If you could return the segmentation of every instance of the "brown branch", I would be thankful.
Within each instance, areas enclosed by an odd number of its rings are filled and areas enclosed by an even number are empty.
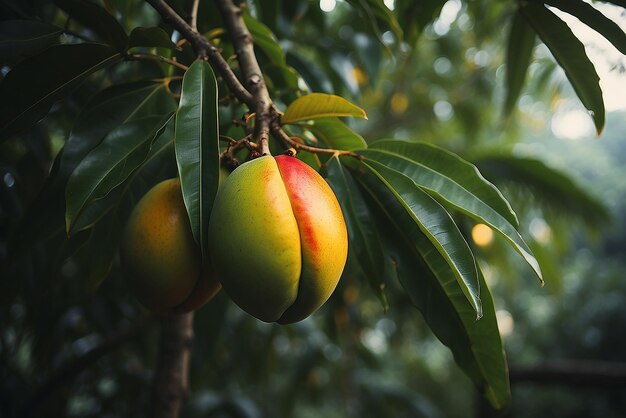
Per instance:
[[[626,387],[626,363],[620,362],[596,361],[566,360],[552,360],[544,363],[528,367],[510,367],[510,378],[513,383],[525,381],[535,383],[548,383],[572,386],[617,387],[617,386]]]
[[[47,399],[58,390],[64,387],[71,382],[82,372],[94,364],[103,357],[139,335],[155,322],[155,316],[147,316],[137,322],[115,332],[105,337],[103,343],[80,356],[68,361],[52,373],[50,377],[42,384],[39,387],[25,405],[22,416],[29,416],[34,412],[44,405]]]
[[[217,48],[216,48],[203,36],[195,30],[163,0],[146,0],[161,16],[168,23],[177,30],[190,42],[196,53],[202,59],[207,58],[212,65],[222,77],[230,90],[240,101],[251,107],[255,106],[255,101],[252,95],[243,86]]]
[[[199,4],[199,0],[192,0],[192,4],[191,8],[190,17],[189,23],[193,30],[197,32],[197,17]]]
[[[270,155],[269,145],[270,125],[272,119],[271,108],[271,100],[262,73],[255,55],[252,37],[244,22],[242,9],[234,4],[232,0],[216,0],[217,4],[231,38],[239,64],[244,76],[244,84],[255,100],[252,109],[256,114],[256,135],[261,155]]]
[[[188,371],[191,353],[193,334],[193,313],[183,314],[184,315],[168,314],[162,317],[158,365],[155,378],[149,416],[155,418],[178,418],[181,406],[188,390]]]

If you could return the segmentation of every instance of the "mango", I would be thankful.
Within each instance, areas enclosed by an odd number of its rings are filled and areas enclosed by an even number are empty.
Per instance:
[[[225,291],[240,308],[262,321],[286,324],[303,320],[316,310],[330,297],[340,278],[347,259],[348,243],[346,226],[340,206],[331,188],[315,170],[294,157],[284,155],[275,157],[263,156],[244,163],[233,171],[219,190],[215,200],[209,224],[209,242],[212,263]]]
[[[181,313],[195,310],[211,299],[222,287],[213,273],[209,263],[203,264],[200,250],[193,237],[188,216],[184,204],[179,180],[175,178],[158,183],[141,198],[131,213],[124,231],[120,248],[120,259],[131,291],[139,302],[150,310],[159,312],[170,311]]]

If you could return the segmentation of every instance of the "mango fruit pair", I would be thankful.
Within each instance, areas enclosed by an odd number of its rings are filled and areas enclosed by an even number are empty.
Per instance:
[[[330,297],[342,273],[347,257],[347,232],[341,209],[332,190],[317,172],[296,158],[285,156],[263,156],[245,163],[235,169],[221,186],[215,200],[209,225],[209,248],[214,274],[232,300],[246,312],[265,322],[292,323],[304,319],[316,310]],[[197,270],[189,269],[190,265],[198,265],[199,254],[189,230],[188,235],[175,228],[176,237],[166,238],[167,231],[160,229],[150,234],[156,241],[141,251],[133,249],[139,245],[136,236],[142,228],[155,228],[148,219],[140,225],[138,220],[144,218],[134,213],[148,210],[141,203],[150,196],[150,191],[138,205],[132,215],[127,229],[122,253],[131,273],[139,277],[130,281],[135,293],[143,304],[155,306],[166,298],[156,296],[165,288],[175,288],[178,281],[184,283],[185,291],[176,292],[172,289],[168,293],[186,294]],[[176,212],[181,212],[178,222],[185,224],[184,206],[180,197]],[[157,290],[150,290],[149,279],[153,275]],[[158,261],[157,265],[148,269],[150,259]],[[180,241],[182,246],[169,245]],[[142,285],[145,293],[140,296]],[[172,278],[168,283],[167,275]]]

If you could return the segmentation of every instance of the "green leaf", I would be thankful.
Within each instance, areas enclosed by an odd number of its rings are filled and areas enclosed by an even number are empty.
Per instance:
[[[46,240],[59,230],[64,236],[65,224],[64,220],[65,206],[65,190],[67,182],[71,174],[83,158],[104,138],[107,133],[134,115],[141,114],[143,110],[153,107],[145,104],[155,98],[154,91],[164,90],[163,85],[142,82],[118,85],[105,89],[92,98],[79,115],[64,146],[55,159],[49,176],[43,189],[23,219],[28,220],[19,227],[21,233],[19,239],[20,245],[32,246],[32,242],[38,242]],[[46,211],[40,211],[41,207],[45,207]]]
[[[124,182],[110,191],[106,196],[91,203],[81,214],[75,222],[73,229],[79,231],[90,228],[105,220],[101,219],[112,210],[120,211],[120,206],[125,205],[131,209],[137,202],[131,202],[134,196],[142,196],[159,180],[172,177],[176,167],[163,160],[165,151],[171,149],[173,158],[174,132],[174,123],[170,120],[163,132],[153,143],[146,158],[141,163],[127,178]],[[164,178],[160,173],[164,170],[168,170],[168,174]],[[158,169],[151,166],[157,163],[161,165]],[[161,113],[153,113],[152,116],[164,115]],[[133,121],[142,117],[133,117]],[[173,108],[168,111],[173,113]],[[171,99],[169,95],[165,93]]]
[[[66,229],[69,234],[76,232],[75,224],[78,219],[91,203],[103,198],[116,187],[122,183],[131,175],[134,170],[144,162],[153,142],[164,130],[172,115],[168,113],[164,116],[148,116],[127,122],[111,132],[107,136],[100,145],[93,149],[81,162],[74,171],[68,182],[66,192]]]
[[[367,119],[365,111],[342,97],[334,95],[321,93],[312,93],[298,98],[288,106],[281,118],[282,124],[292,124],[299,121],[305,120],[331,117],[350,116]]]
[[[333,86],[328,74],[324,71],[315,63],[304,57],[297,51],[290,50],[287,54],[287,61],[299,74],[311,91],[317,91],[331,93],[333,89]]]
[[[432,23],[439,13],[447,0],[431,0],[427,1],[401,0],[396,0],[394,10],[400,25],[403,31],[405,41],[411,45],[414,45],[422,31],[428,24]]]
[[[0,139],[5,139],[37,122],[46,115],[53,103],[63,97],[67,92],[85,79],[89,75],[102,68],[113,64],[121,60],[121,56],[109,47],[101,44],[73,44],[52,46],[39,54],[25,59],[12,68],[0,84],[0,97],[2,101],[0,105]],[[46,76],[42,77],[43,68]]]
[[[33,54],[57,42],[62,29],[54,25],[32,20],[11,20],[0,22],[0,66],[13,60],[22,58]]]
[[[556,60],[563,69],[567,77],[584,106],[591,112],[598,136],[602,131],[605,123],[605,111],[602,93],[599,83],[599,77],[593,65],[586,54],[584,46],[576,37],[563,21],[541,4],[529,2],[523,2],[520,10],[524,16],[550,50]]]
[[[188,213],[194,237],[202,249],[203,258],[208,256],[207,237],[208,222],[212,207],[219,183],[219,142],[218,99],[217,81],[210,65],[202,60],[195,61],[184,76],[182,87],[180,104],[176,119],[176,138],[175,149],[183,196]]]
[[[330,148],[344,150],[352,150],[360,148],[366,148],[367,144],[363,137],[358,134],[348,127],[344,122],[337,118],[321,118],[314,120],[303,126],[310,131],[321,141]]]
[[[410,218],[430,243],[429,251],[435,250],[443,257],[463,293],[476,312],[476,318],[480,318],[482,313],[477,273],[477,269],[473,255],[467,243],[456,225],[446,210],[418,186],[408,177],[375,161],[369,160],[360,163],[372,173],[388,188]],[[410,237],[414,240],[419,240],[415,237]],[[423,248],[424,244],[419,244]]]
[[[486,207],[490,208],[516,228],[520,225],[516,215],[508,202],[497,188],[483,177],[475,166],[453,153],[429,143],[392,140],[380,140],[371,144],[368,150],[358,151],[365,155],[372,154],[382,158],[386,165],[388,160],[394,160],[392,168],[398,169],[411,178],[421,187],[427,190],[465,213],[478,212],[480,207]]]
[[[522,14],[518,11],[514,15],[508,39],[506,61],[506,95],[504,109],[505,117],[508,117],[512,112],[521,93],[531,59],[532,52],[535,44],[535,33],[523,18]]]
[[[67,12],[70,17],[97,34],[100,40],[114,47],[120,52],[125,52],[128,46],[128,37],[123,28],[112,15],[99,5],[86,0],[55,0],[55,3],[62,9]]]
[[[61,153],[58,173],[51,178],[59,185],[64,188],[68,178],[80,162],[111,130],[132,119],[159,113],[158,106],[155,101],[167,100],[168,96],[162,84],[157,84],[142,82],[115,86],[102,91],[92,99],[78,117],[67,140]]]
[[[374,293],[379,297],[385,311],[388,309],[388,302],[384,293],[385,281],[385,272],[384,251],[380,238],[376,229],[373,217],[351,174],[343,165],[339,158],[333,157],[327,163],[327,174],[326,179],[332,188],[341,206],[346,223],[349,239],[349,255],[355,256]]]
[[[456,155],[430,144],[389,140],[373,142],[368,150],[359,151],[360,154],[366,157],[366,161],[372,160],[406,175],[418,186],[465,214],[490,226],[505,238],[533,269],[543,284],[541,271],[537,261],[517,230],[518,221],[509,204],[499,191],[480,174],[476,167]]]
[[[282,67],[286,66],[286,61],[285,54],[279,44],[275,36],[269,28],[254,18],[248,13],[244,13],[243,19],[246,26],[249,30],[255,44],[262,50],[272,63]]]
[[[176,45],[171,40],[168,34],[162,29],[158,27],[135,27],[132,31],[129,37],[129,48],[136,47],[158,47],[167,48],[173,50],[177,49]]]
[[[578,18],[581,22],[593,29],[604,37],[616,47],[621,53],[626,55],[626,35],[619,25],[604,15],[598,10],[582,0],[547,0],[544,2]],[[625,3],[622,7],[626,7]]]
[[[589,192],[579,185],[568,175],[547,165],[543,162],[537,159],[498,154],[481,156],[476,161],[482,172],[489,178],[502,183],[511,182],[527,190],[533,198],[545,206],[552,209],[561,216],[566,215],[578,218],[591,225],[600,226],[609,222],[610,215],[606,206]]]
[[[93,220],[93,226],[88,240],[82,251],[88,265],[88,272],[85,282],[85,290],[89,292],[95,291],[108,275],[117,253],[120,240],[126,217],[145,193],[163,178],[171,178],[171,174],[162,172],[163,168],[168,169],[167,161],[173,156],[174,130],[173,123],[169,123],[165,131],[154,143],[145,161],[132,174],[122,187],[115,188],[106,198],[109,202],[109,210],[99,215],[101,219]],[[84,215],[79,218],[79,223],[84,219]],[[112,194],[116,195],[114,199],[110,198]],[[105,200],[96,201],[97,204]],[[171,150],[170,156],[166,153]],[[96,205],[91,204],[90,208]]]
[[[476,321],[476,315],[446,261],[438,251],[434,251],[431,244],[389,190],[369,174],[356,177],[372,198],[373,204],[383,216],[376,218],[380,224],[379,230],[386,232],[383,236],[385,250],[394,263],[398,278],[414,305],[419,309],[428,325],[440,341],[450,348],[458,365],[471,379],[478,388],[496,409],[503,409],[510,401],[510,392],[507,366],[495,315],[495,309],[489,289],[484,280],[482,273],[478,270],[478,284],[480,288],[483,317]]]
[[[403,31],[391,10],[385,5],[383,0],[347,0],[350,4],[366,18],[368,23],[376,37],[382,42],[382,32],[378,24],[379,19],[385,22],[393,32],[398,40],[402,42],[403,35]]]
[[[104,218],[93,227],[88,241],[85,250],[89,258],[89,268],[85,283],[87,292],[92,292],[96,290],[108,275],[111,268],[112,262],[118,251],[118,247],[121,237],[124,224],[121,219],[117,210],[112,210]]]

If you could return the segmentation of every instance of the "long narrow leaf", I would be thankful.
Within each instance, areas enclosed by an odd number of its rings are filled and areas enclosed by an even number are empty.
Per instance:
[[[576,217],[589,224],[595,226],[605,225],[610,219],[608,208],[592,194],[587,191],[566,174],[547,165],[540,160],[503,154],[480,156],[476,162],[484,173],[490,178],[502,183],[513,183],[518,187],[530,192],[535,200],[545,207],[553,209],[556,213]]]
[[[18,59],[35,53],[57,42],[62,30],[60,27],[42,22],[31,20],[9,20],[0,22],[0,65],[5,65],[14,59]]]
[[[482,314],[476,264],[470,248],[454,222],[444,208],[406,176],[377,162],[370,160],[361,164],[379,178],[392,193],[422,233],[436,250],[445,260],[457,281],[458,285],[476,312],[476,317],[480,318]]]
[[[357,11],[359,11],[369,24],[375,36],[382,42],[382,32],[378,24],[378,20],[385,22],[394,33],[398,40],[402,42],[403,35],[403,31],[396,18],[389,8],[385,4],[382,0],[347,0]]]
[[[621,29],[619,25],[612,20],[608,18],[597,9],[582,0],[546,0],[545,3],[555,7],[563,11],[576,17],[582,22],[600,34],[615,46],[621,53],[626,55],[626,33]]]
[[[465,212],[476,211],[478,207],[488,207],[515,227],[519,227],[519,222],[515,213],[509,203],[498,189],[483,177],[476,167],[452,152],[428,143],[391,140],[381,140],[372,143],[368,149],[358,152],[364,156],[372,155],[385,161],[393,160],[394,167],[400,168],[419,185]]]
[[[102,41],[114,47],[120,52],[125,52],[128,46],[128,38],[123,28],[111,14],[105,9],[99,5],[86,0],[55,0],[55,3],[62,9],[68,13],[71,18],[77,21],[90,30],[96,33]]]
[[[58,45],[52,46],[39,54],[25,59],[12,68],[0,84],[0,141],[30,126],[45,116],[54,102],[63,97],[67,92],[85,79],[89,75],[102,68],[120,61],[123,57],[108,46],[97,44],[86,44]],[[41,75],[45,71],[45,78]]]
[[[250,31],[255,44],[265,53],[272,63],[279,66],[286,66],[286,59],[284,51],[280,46],[275,36],[269,28],[261,22],[257,20],[248,13],[244,13],[244,21],[247,27]]]
[[[136,47],[160,47],[174,50],[178,48],[176,46],[171,40],[169,35],[164,30],[159,27],[135,27],[132,31],[129,37],[129,48]]]
[[[537,261],[517,230],[517,218],[506,200],[496,188],[484,178],[474,166],[455,155],[432,145],[423,143],[387,140],[373,143],[368,150],[358,151],[365,156],[367,161],[372,160],[402,173],[413,180],[415,184],[469,216],[492,227],[506,239],[534,270],[539,280],[543,283],[541,271]]]
[[[535,33],[524,19],[520,12],[516,12],[513,18],[507,45],[506,66],[506,95],[504,109],[504,113],[505,117],[509,116],[516,104],[522,89],[531,59],[532,52],[535,44]]]
[[[111,268],[113,258],[117,253],[122,231],[124,225],[117,210],[108,212],[107,216],[92,229],[85,251],[89,254],[89,271],[85,283],[88,291],[92,291],[96,290],[107,276]]]
[[[602,132],[605,122],[605,109],[601,89],[599,83],[599,77],[592,63],[587,56],[583,45],[564,22],[553,13],[541,4],[530,2],[523,2],[520,10],[524,16],[550,50],[556,60],[563,69],[581,102],[592,114],[598,136]]]
[[[323,118],[314,120],[305,127],[327,146],[330,148],[345,150],[351,150],[361,148],[366,148],[367,144],[363,137],[358,134],[348,127],[344,122],[337,118]]]
[[[374,176],[368,174],[356,177],[372,199],[374,205],[382,216],[376,217],[381,231],[385,231],[383,238],[385,242],[384,248],[395,264],[398,277],[412,302],[420,311],[431,329],[440,341],[450,348],[457,363],[496,409],[503,409],[510,401],[510,392],[506,362],[495,316],[495,308],[488,288],[479,269],[478,277],[481,294],[483,317],[477,321],[475,313],[455,278],[447,262],[428,240],[388,189]]]
[[[173,123],[169,123],[164,132],[154,143],[145,161],[135,170],[122,187],[114,189],[117,195],[108,212],[94,223],[89,240],[86,246],[85,250],[89,259],[89,267],[87,279],[85,282],[87,291],[94,291],[107,277],[117,252],[122,229],[126,218],[142,196],[158,182],[165,178],[171,178],[172,164],[165,164],[173,155],[174,131]],[[84,215],[79,218],[76,229],[79,229],[78,223],[82,222]],[[110,200],[111,192],[106,198]]]
[[[183,196],[188,213],[194,237],[200,246],[204,257],[208,256],[207,237],[208,221],[219,183],[219,148],[218,95],[216,78],[209,64],[203,61],[195,61],[185,74],[182,87],[180,103],[176,118],[176,136],[175,149]]]
[[[68,233],[75,232],[75,224],[80,215],[86,210],[91,203],[104,197],[113,189],[125,181],[128,177],[145,159],[150,149],[152,142],[162,133],[171,117],[171,115],[163,116],[150,116],[128,122],[111,132],[78,166],[74,171],[68,182],[66,193],[66,227]]]
[[[156,96],[154,92],[159,90],[161,86],[156,86],[152,83],[141,82],[114,86],[99,92],[85,107],[76,120],[64,147],[58,154],[44,187],[24,218],[29,221],[24,223],[18,228],[22,232],[19,237],[19,251],[31,246],[33,242],[43,241],[50,237],[56,232],[65,230],[64,223],[65,201],[64,197],[66,184],[71,174],[83,158],[112,130],[134,114],[141,113]],[[45,207],[46,211],[41,211],[41,207]]]
[[[90,228],[101,222],[103,217],[112,210],[117,210],[122,203],[128,201],[132,201],[136,203],[139,197],[143,196],[148,189],[156,183],[154,174],[152,169],[148,179],[143,178],[144,168],[155,156],[154,154],[159,152],[163,142],[173,145],[174,129],[174,124],[171,119],[165,126],[163,132],[156,138],[151,146],[147,156],[125,180],[117,186],[111,189],[105,196],[90,203],[81,213],[75,222],[73,228],[74,231],[79,231]],[[142,181],[142,185],[136,186],[138,174]],[[133,198],[126,196],[129,192],[133,194]],[[127,206],[133,206],[131,202]]]
[[[332,188],[342,208],[348,231],[350,249],[349,254],[356,257],[363,273],[367,278],[371,288],[379,298],[385,310],[389,309],[388,304],[384,291],[385,284],[384,253],[381,241],[375,226],[374,220],[351,173],[345,168],[338,157],[333,157],[327,163],[327,180]]]
[[[98,94],[87,106],[77,119],[62,151],[59,162],[59,170],[52,178],[59,186],[64,187],[69,177],[79,163],[93,148],[99,144],[106,135],[115,128],[130,120],[160,113],[159,108],[168,106],[155,103],[170,100],[163,86],[150,83],[134,83],[129,85],[115,86]],[[162,112],[172,111],[171,107]]]
[[[301,97],[292,102],[287,108],[281,118],[282,124],[291,124],[303,120],[332,117],[351,116],[367,119],[365,111],[342,97],[334,95],[321,93],[313,93]]]

